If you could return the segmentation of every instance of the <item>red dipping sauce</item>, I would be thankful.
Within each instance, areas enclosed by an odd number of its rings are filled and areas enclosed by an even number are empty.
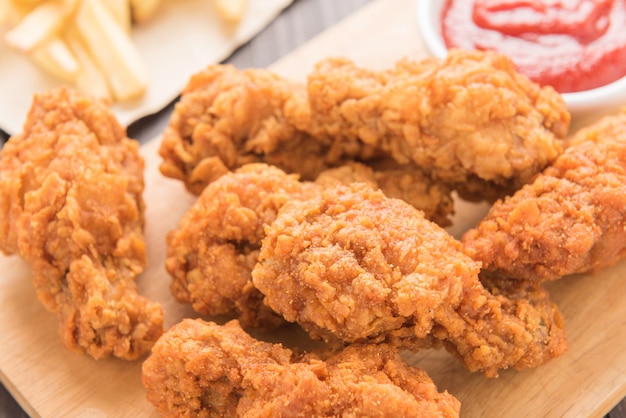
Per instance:
[[[519,71],[540,84],[552,86],[561,93],[584,91],[605,85],[626,75],[626,0],[446,0],[442,16],[442,32],[447,48],[495,50],[507,55],[514,61]]]

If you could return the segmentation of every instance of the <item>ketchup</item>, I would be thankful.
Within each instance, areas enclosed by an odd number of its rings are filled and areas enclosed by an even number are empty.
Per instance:
[[[495,50],[507,55],[512,59],[520,71],[539,84],[552,86],[561,93],[583,91],[605,85],[626,75],[626,0],[446,0],[442,16],[442,31],[447,48]]]

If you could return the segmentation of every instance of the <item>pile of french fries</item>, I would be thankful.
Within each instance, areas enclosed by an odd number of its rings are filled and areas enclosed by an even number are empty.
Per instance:
[[[88,94],[118,102],[133,100],[143,95],[148,85],[148,77],[145,65],[130,35],[132,25],[145,22],[152,17],[162,0],[0,0],[0,26],[4,23],[10,28],[5,34],[4,40],[9,47],[26,55],[45,72],[68,84]],[[245,11],[248,0],[215,0],[217,14],[228,23],[238,23]]]
[[[133,23],[147,21],[156,10],[161,0],[0,0],[0,20],[5,22],[11,27],[5,34],[5,42],[12,48],[26,55],[47,73],[87,93],[115,101],[128,101],[143,95],[148,85],[147,70],[130,36],[130,30]]]

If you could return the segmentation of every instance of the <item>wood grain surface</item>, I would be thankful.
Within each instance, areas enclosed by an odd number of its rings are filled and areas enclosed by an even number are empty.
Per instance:
[[[626,305],[622,302],[626,291],[626,262],[595,275],[570,277],[551,284],[550,292],[563,311],[568,329],[570,348],[568,353],[540,368],[522,372],[506,371],[497,379],[487,379],[467,372],[445,352],[430,351],[408,354],[406,359],[427,371],[441,389],[447,389],[462,401],[462,417],[504,416],[509,417],[602,417],[626,395]],[[68,352],[60,346],[55,317],[41,307],[33,291],[27,266],[16,257],[1,257],[0,263],[0,378],[30,416],[117,417],[139,417],[156,415],[146,401],[139,380],[140,362],[131,363],[115,360],[97,361]],[[418,59],[426,54],[415,25],[414,0],[378,0],[371,2],[353,2],[354,7],[369,3],[327,31],[280,59],[270,56],[267,63],[256,63],[254,56],[268,50],[268,44],[257,48],[247,46],[232,57],[239,67],[268,66],[280,74],[301,81],[317,60],[332,55],[348,56],[361,65],[373,68],[385,68],[405,55]],[[146,236],[149,254],[149,268],[139,279],[140,291],[162,303],[166,313],[166,327],[183,317],[195,315],[189,309],[174,302],[168,292],[169,279],[163,268],[165,232],[175,227],[179,218],[193,201],[178,182],[163,178],[158,172],[157,139],[149,140],[161,132],[171,108],[132,127],[143,141],[142,152],[146,159]],[[301,0],[285,11],[312,8],[292,20],[282,20],[285,29],[272,25],[256,39],[261,39],[273,30],[279,40],[289,35],[292,28],[303,31],[302,22],[311,18],[314,6],[323,16],[349,2]],[[456,235],[479,219],[486,207],[459,203],[455,224],[451,232]],[[0,417],[20,416],[23,412],[0,396]],[[617,406],[610,414],[618,418],[625,408]],[[305,43],[309,32],[300,35]],[[346,5],[345,15],[352,12]]]

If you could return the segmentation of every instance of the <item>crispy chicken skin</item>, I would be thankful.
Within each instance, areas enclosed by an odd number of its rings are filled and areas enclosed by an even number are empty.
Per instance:
[[[477,227],[466,232],[462,239],[467,252],[471,257],[482,262],[485,270],[502,277],[518,278],[538,281],[558,279],[569,274],[592,272],[614,263],[626,254],[626,113],[622,112],[608,117],[576,133],[567,141],[570,145],[559,158],[530,184],[524,187],[510,197],[495,203],[485,218]]]
[[[304,132],[298,130],[285,119],[284,109],[289,106],[297,113],[299,106],[288,104],[292,102],[306,102],[305,87],[280,78],[266,69],[238,70],[230,65],[213,65],[192,76],[182,93],[164,133],[159,152],[163,160],[159,170],[166,176],[182,180],[193,194],[199,194],[206,185],[220,176],[245,164],[257,162],[263,162],[277,166],[288,172],[300,174],[303,179],[312,180],[323,170],[328,168],[325,158],[336,165],[342,160],[329,154],[327,145],[315,140]]]
[[[333,137],[336,142],[364,143],[384,151],[400,164],[413,164],[423,168],[431,175],[471,194],[480,194],[485,186],[520,186],[557,157],[562,150],[562,140],[568,131],[570,118],[562,98],[551,88],[541,87],[516,71],[510,59],[492,52],[452,50],[444,61],[432,58],[417,62],[404,60],[388,71],[378,72],[362,69],[345,59],[328,59],[319,63],[309,76],[307,86],[311,116],[296,123],[297,127],[310,133],[317,138]]]
[[[520,280],[516,281],[492,277],[483,277],[478,284],[475,280],[464,285],[462,301],[456,307],[446,306],[436,314],[432,335],[443,342],[446,349],[458,358],[471,371],[481,371],[488,377],[496,377],[499,369],[505,369],[511,366],[518,370],[537,367],[564,353],[568,347],[563,317],[545,289],[538,283]]]
[[[350,186],[328,187],[312,198],[290,201],[283,206],[274,222],[267,228],[257,263],[252,272],[253,284],[265,297],[265,303],[290,322],[297,322],[314,338],[320,338],[330,343],[361,343],[387,341],[410,348],[445,345],[472,371],[480,371],[490,377],[497,376],[499,369],[536,367],[564,352],[567,347],[561,314],[541,287],[521,282],[520,287],[484,285],[479,281],[480,264],[465,255],[460,243],[435,224],[426,220],[421,213],[401,200],[392,199],[362,183],[354,183]]]
[[[282,79],[268,71],[259,69],[240,71],[231,66],[218,65],[210,67],[192,77],[174,111],[164,134],[159,152],[163,159],[160,169],[165,176],[183,180],[190,191],[199,195],[206,185],[223,175],[246,164],[262,162],[276,166],[290,173],[298,173],[303,180],[313,180],[330,169],[356,164],[353,160],[369,160],[377,156],[369,146],[354,144],[342,150],[334,147],[331,140],[319,141],[302,131],[296,129],[285,119],[284,109],[289,108],[291,116],[301,119],[297,114],[303,106],[306,96],[304,87]],[[374,170],[370,167],[361,169],[364,174],[367,169],[368,180],[395,197],[405,198],[437,222],[447,226],[452,208],[451,188],[434,182],[415,166],[400,166],[392,160],[375,162],[382,168]]]
[[[39,298],[46,308],[59,316],[63,342],[67,348],[99,358],[111,355],[124,359],[133,360],[145,354],[162,333],[163,314],[160,305],[149,301],[138,294],[134,278],[145,269],[146,253],[142,230],[144,204],[142,199],[144,163],[138,153],[138,143],[129,139],[104,102],[88,99],[68,89],[59,89],[35,96],[22,133],[9,138],[0,155],[0,249],[6,254],[17,253],[31,265],[34,284]]]
[[[337,353],[303,354],[295,352],[280,345],[256,340],[242,330],[235,320],[222,325],[200,320],[185,319],[165,333],[155,345],[152,354],[143,364],[142,381],[147,390],[147,397],[163,417],[193,416],[198,417],[437,417],[459,417],[460,402],[447,392],[439,392],[430,378],[421,370],[406,365],[393,347],[386,345],[352,345]]]
[[[168,254],[165,267],[172,277],[171,291],[179,302],[191,304],[194,310],[203,315],[230,315],[236,317],[244,327],[272,328],[285,322],[262,303],[263,296],[252,284],[251,272],[257,261],[260,247],[265,234],[264,228],[274,221],[281,207],[288,201],[312,196],[324,188],[340,184],[349,184],[355,181],[366,182],[375,188],[379,181],[391,181],[393,175],[398,178],[396,189],[398,194],[415,195],[415,199],[432,202],[440,199],[430,198],[428,194],[437,193],[437,188],[427,191],[423,197],[419,192],[423,190],[411,184],[412,174],[401,172],[384,172],[387,178],[381,178],[383,172],[374,173],[369,167],[356,163],[323,172],[315,182],[300,182],[297,175],[289,175],[278,168],[261,163],[250,163],[221,177],[207,186],[187,213],[181,219],[177,228],[168,234],[167,242]],[[442,208],[432,207],[431,216],[437,218],[437,213],[441,212],[440,222],[445,223],[448,219],[442,215],[451,212],[451,201],[448,206]]]
[[[168,254],[165,266],[172,277],[171,291],[180,303],[190,303],[197,312],[204,315],[215,315],[226,314],[236,316],[245,327],[251,326],[270,328],[283,322],[279,316],[262,304],[262,296],[252,284],[251,271],[256,263],[264,234],[264,227],[274,221],[278,211],[287,201],[307,192],[309,186],[298,181],[297,175],[288,175],[278,168],[261,163],[246,165],[208,185],[191,208],[182,218],[177,229],[169,233],[167,240]]]
[[[349,162],[342,166],[325,170],[315,179],[315,183],[325,188],[337,183],[348,185],[354,182],[365,182],[373,188],[382,190],[386,196],[403,200],[423,212],[425,217],[441,226],[449,226],[451,222],[450,217],[454,212],[452,190],[443,184],[431,181],[422,171],[413,169],[408,166],[387,169],[384,164],[378,164],[376,171],[369,166],[356,162]]]
[[[220,175],[245,163],[262,161],[301,175],[304,180],[312,180],[323,170],[355,161],[370,164],[382,159],[393,161],[399,169],[408,166],[422,170],[430,177],[453,186],[470,198],[489,197],[519,187],[552,162],[562,152],[562,141],[568,130],[570,117],[560,96],[550,87],[542,88],[517,72],[509,59],[491,52],[470,51],[451,51],[447,60],[429,59],[419,62],[401,61],[391,70],[376,72],[359,68],[346,59],[328,59],[320,62],[309,76],[306,86],[292,83],[262,69],[239,70],[229,66],[211,66],[192,77],[182,94],[163,137],[160,153],[163,159],[161,170],[167,176],[184,180],[188,188],[196,193]]]

